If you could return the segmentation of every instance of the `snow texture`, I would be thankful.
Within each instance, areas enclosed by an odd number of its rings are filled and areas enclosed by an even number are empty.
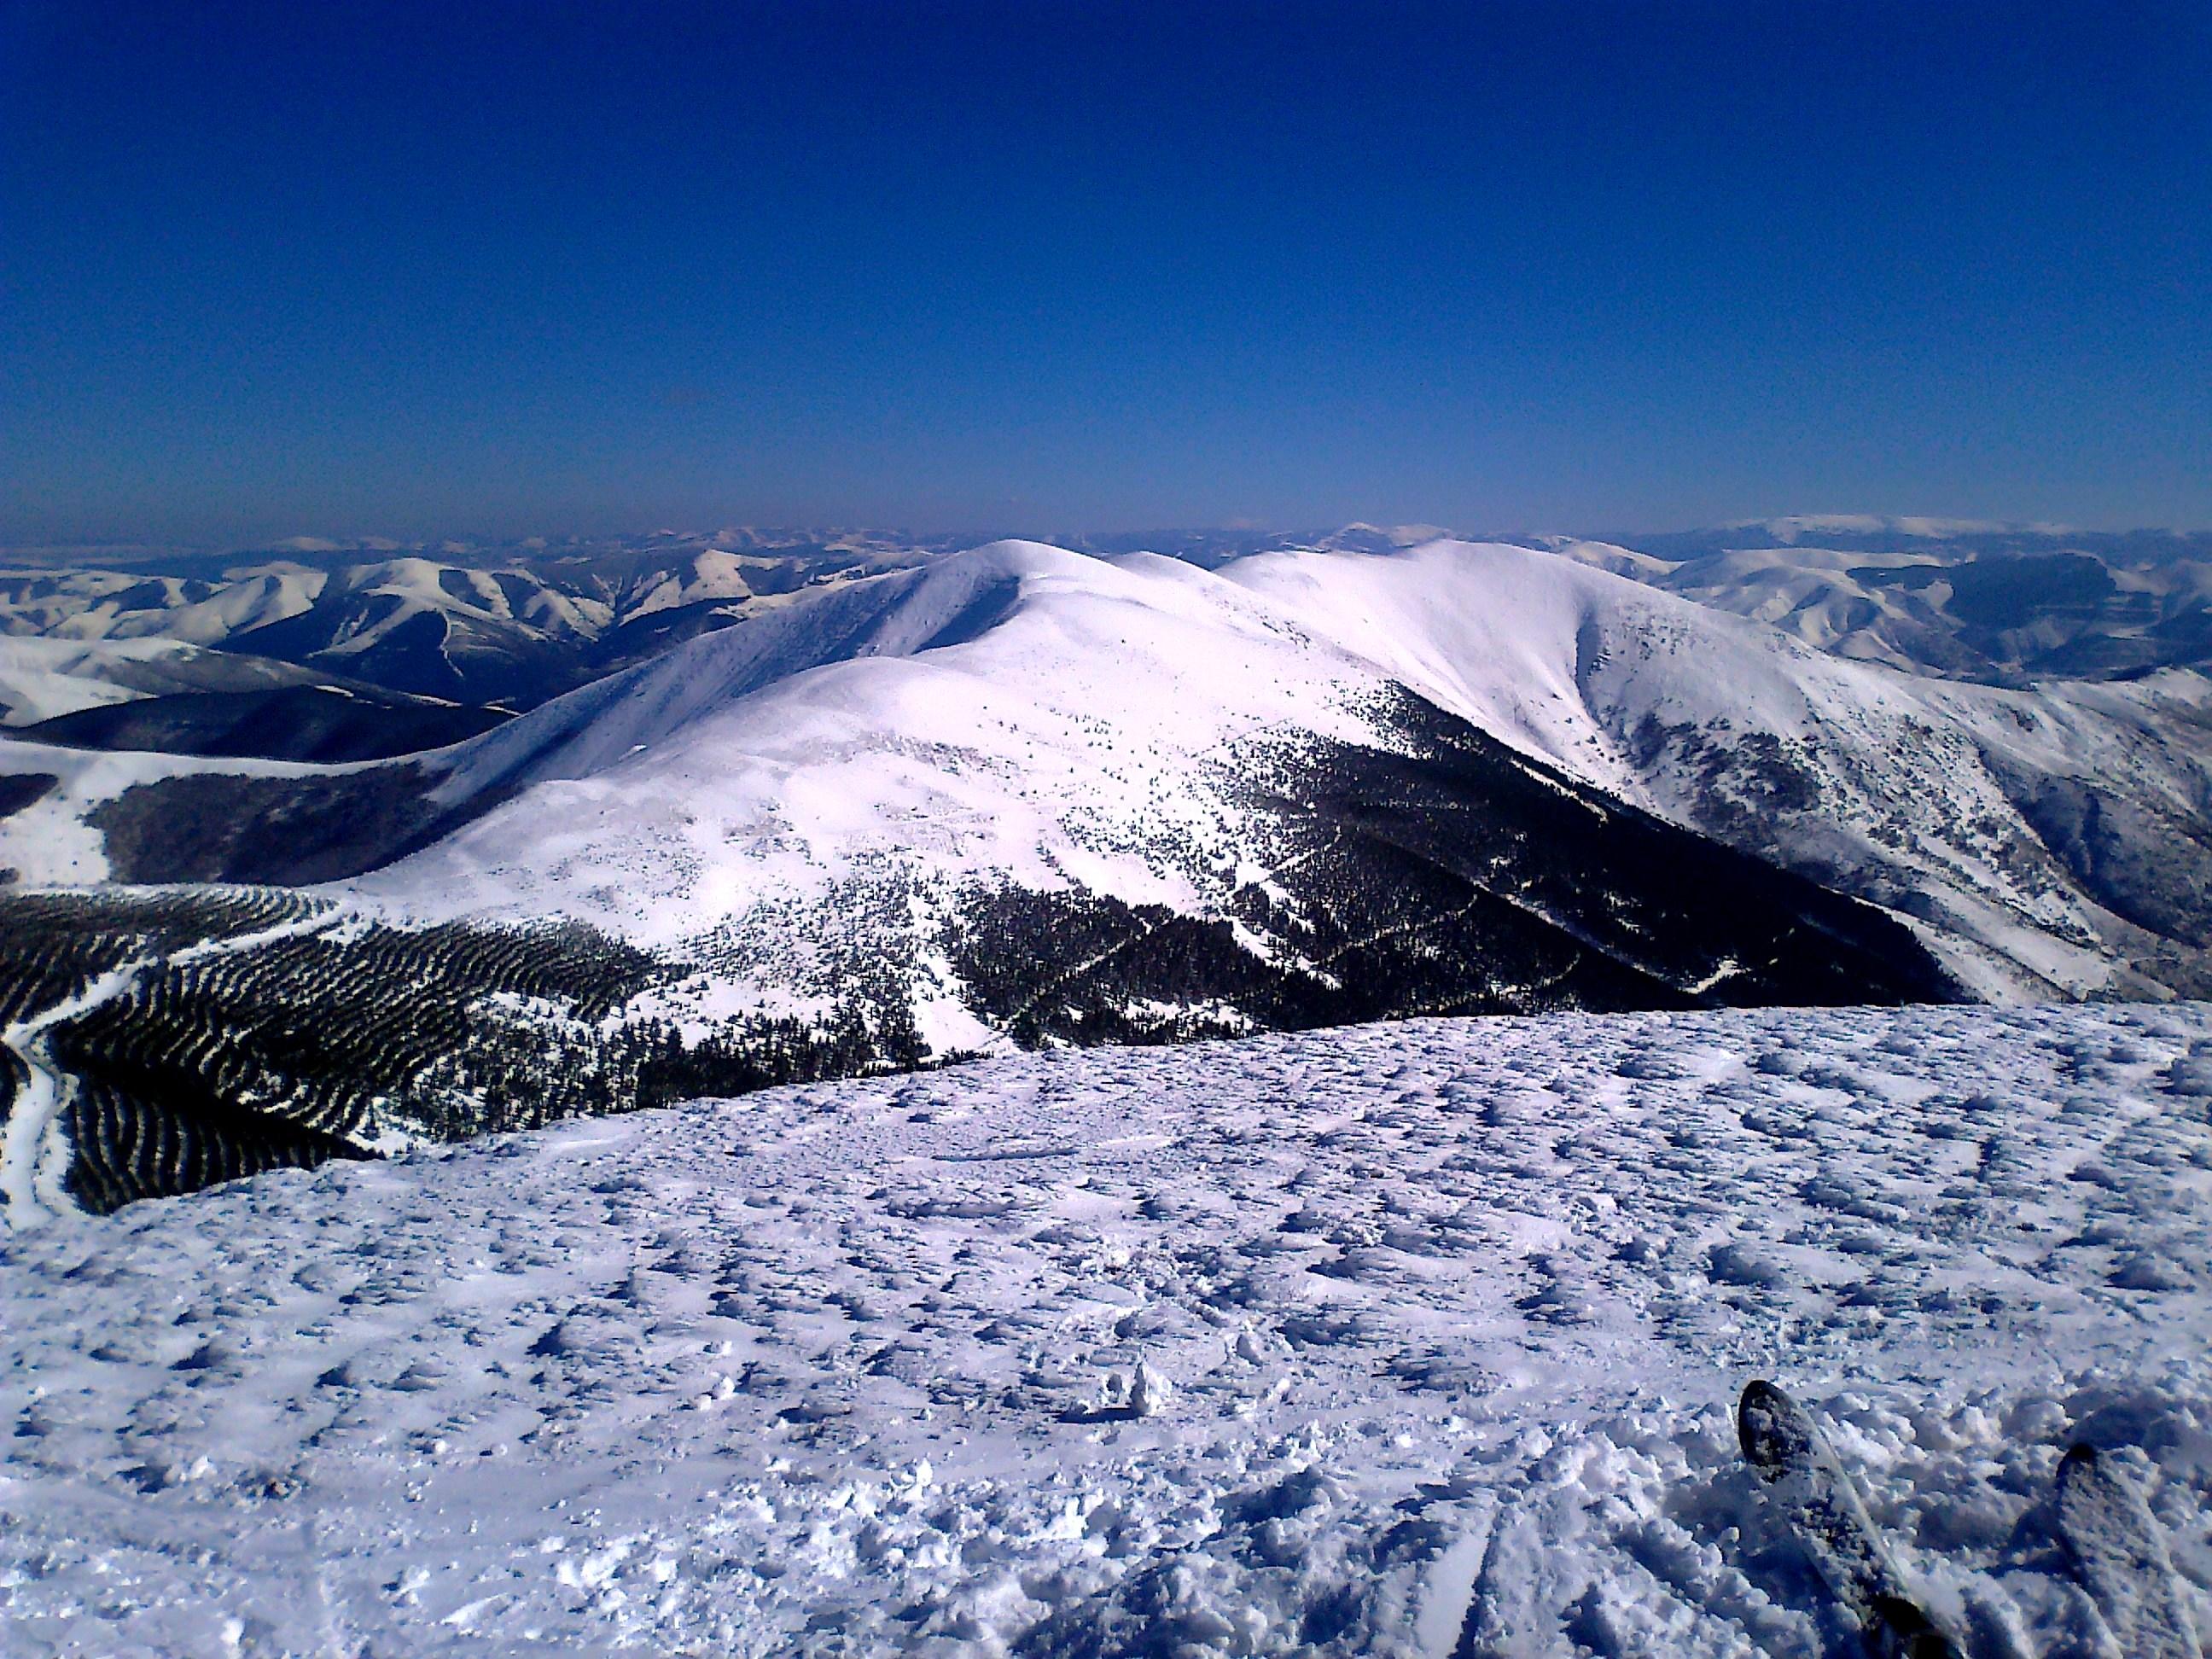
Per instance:
[[[2054,1480],[2069,1446],[2087,1441],[2142,1492],[2199,1624],[2211,1613],[2212,1381],[2203,1277],[2212,1254],[2212,1141],[2198,1077],[2212,1047],[2212,1006],[1861,1010],[1409,1023],[1186,1048],[1021,1055],[913,1076],[798,1088],[362,1164],[276,1175],[0,1242],[0,1615],[19,1654],[1844,1654],[1856,1639],[1737,1449],[1729,1409],[1747,1377],[1775,1377],[1813,1411],[1928,1608],[1982,1655],[2121,1654],[2057,1538]]]

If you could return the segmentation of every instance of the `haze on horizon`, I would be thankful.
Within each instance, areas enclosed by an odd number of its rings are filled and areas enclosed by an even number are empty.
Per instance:
[[[2189,4],[1431,4],[702,5],[146,5],[46,0],[0,10],[0,544],[587,534],[732,523],[897,525],[920,530],[1425,521],[1470,529],[1654,529],[1825,509],[2127,526],[2212,526],[2212,13]]]

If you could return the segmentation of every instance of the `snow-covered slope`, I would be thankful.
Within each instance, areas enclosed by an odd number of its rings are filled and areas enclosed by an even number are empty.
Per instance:
[[[1182,1048],[1025,1056],[927,1075],[761,1094],[369,1165],[290,1173],[0,1244],[0,1578],[10,1654],[929,1654],[1838,1655],[1855,1647],[1736,1453],[1728,1408],[1747,1378],[1772,1376],[1819,1409],[1925,1601],[1987,1654],[2116,1654],[2052,1534],[2050,1492],[2067,1446],[2086,1439],[2143,1482],[2201,1622],[2212,1619],[2212,1380],[2204,1265],[2212,1254],[2212,1009],[2160,1008],[1785,1012],[1404,1024]]]
[[[167,696],[261,691],[313,684],[320,678],[291,665],[204,651],[180,641],[162,639],[82,641],[69,639],[0,635],[0,726],[21,727],[112,704]]]
[[[1155,556],[1108,561],[1007,543],[820,592],[543,707],[478,739],[394,766],[316,769],[0,747],[15,766],[0,844],[27,889],[111,873],[137,882],[310,883],[338,876],[270,943],[214,941],[186,967],[163,956],[200,902],[27,892],[0,901],[0,969],[60,1000],[65,1017],[33,998],[5,1045],[46,1106],[7,1132],[13,1160],[51,1173],[22,1190],[100,1208],[257,1167],[562,1115],[1016,1046],[1173,1039],[1424,1013],[1947,999],[1956,985],[1895,920],[1642,812],[1494,739],[1237,583]]]
[[[1404,690],[1616,798],[1646,794],[1583,706],[1575,652],[1591,598],[1577,573],[1541,556],[1446,545],[1382,558],[1343,554],[1259,556],[1211,574],[1149,555],[1103,561],[1032,544],[1005,543],[865,584],[716,636],[551,706],[459,752],[435,797],[442,805],[520,790],[507,804],[350,890],[420,919],[562,913],[654,948],[679,945],[717,927],[747,934],[764,906],[787,933],[794,905],[843,906],[854,881],[892,878],[910,890],[915,925],[927,927],[964,883],[1064,890],[1252,925],[1237,909],[1240,894],[1282,890],[1277,866],[1299,856],[1254,782],[1310,792],[1346,751],[1407,751]],[[1642,601],[1642,590],[1618,582],[1607,599]]]
[[[1111,562],[1035,544],[1004,543],[851,587],[711,637],[565,699],[459,752],[438,797],[447,803],[520,787],[526,793],[413,859],[355,884],[423,915],[561,908],[645,942],[667,945],[768,899],[815,892],[885,858],[938,880],[1006,877],[1030,886],[1079,884],[1129,902],[1194,906],[1200,879],[1235,870],[1243,846],[1225,765],[1238,743],[1372,740],[1377,727],[1349,693],[1375,689],[1376,678],[1302,636],[1294,620],[1190,566],[1141,555]]]
[[[1388,558],[1287,554],[1239,561],[1221,574],[1301,617],[1304,623],[1456,714],[1609,793],[1923,920],[1960,972],[1993,993],[2094,994],[2166,981],[2197,993],[2212,988],[2205,957],[2212,922],[2212,683],[2180,671],[2126,684],[2046,684],[2025,691],[1934,681],[1838,659],[1774,629],[1675,599],[1589,566],[1510,547],[1439,544]]]

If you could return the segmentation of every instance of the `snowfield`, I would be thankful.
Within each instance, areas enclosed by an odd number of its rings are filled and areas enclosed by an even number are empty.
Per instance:
[[[1027,1054],[919,1075],[786,1090],[368,1164],[276,1175],[0,1242],[0,1611],[10,1654],[977,1653],[1821,1654],[1852,1650],[1737,1454],[1728,1409],[1747,1378],[1772,1376],[1818,1409],[1928,1601],[1987,1655],[2117,1654],[2052,1539],[2051,1480],[2073,1439],[2092,1440],[2146,1482],[2202,1623],[2212,1618],[2212,1005],[1861,1010],[1407,1023],[1188,1048]]]

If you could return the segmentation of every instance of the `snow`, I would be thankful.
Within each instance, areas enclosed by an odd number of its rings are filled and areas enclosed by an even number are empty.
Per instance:
[[[66,1070],[56,1065],[47,1034],[131,988],[153,960],[149,957],[130,960],[94,977],[74,994],[0,1029],[0,1042],[19,1078],[5,1118],[0,1118],[0,1194],[9,1225],[21,1226],[79,1211],[65,1184],[70,1159],[66,1139],[53,1130],[73,1087]],[[255,931],[198,943],[169,955],[168,963],[178,967],[322,929],[328,924],[321,915],[311,915]],[[398,1151],[397,1144],[372,1150]]]
[[[112,647],[107,652],[76,641],[33,637],[0,637],[0,725],[24,726],[90,708],[131,700],[141,693],[101,677],[111,659],[126,659]],[[135,660],[159,654],[180,654],[181,647],[172,647],[159,653],[142,647],[126,659]]]
[[[212,647],[322,608],[330,632],[319,653],[340,665],[360,658],[400,628],[426,614],[477,632],[510,649],[576,647],[601,639],[620,624],[675,606],[720,599],[738,609],[783,601],[754,595],[745,572],[782,563],[706,548],[684,557],[680,547],[659,550],[676,563],[605,585],[595,572],[572,567],[567,574],[581,580],[573,590],[533,571],[527,558],[483,569],[406,551],[395,544],[370,538],[351,547],[362,560],[329,569],[282,558],[240,562],[210,580],[133,571],[70,568],[0,569],[0,635],[47,636],[62,642],[130,645],[154,641]],[[289,552],[307,555],[349,550],[314,538],[283,544]],[[453,558],[470,554],[461,544],[447,543],[435,550]],[[295,629],[283,648],[289,654],[303,644]],[[4,699],[5,668],[0,665],[0,699]]]
[[[2199,1659],[2200,1646],[2185,1589],[2174,1572],[2160,1522],[2115,1459],[2106,1458],[2093,1447],[2082,1446],[2070,1451],[2060,1468],[2057,1501],[2060,1532],[2076,1571],[2093,1595],[2120,1646],[2139,1659]]]
[[[787,1090],[369,1164],[282,1174],[0,1241],[0,1613],[20,1654],[1028,1653],[1812,1654],[1847,1651],[1847,1635],[1736,1452],[1729,1408],[1748,1377],[1772,1376],[1815,1411],[1921,1596],[1988,1654],[2117,1653],[2051,1529],[2060,1458],[2081,1438],[2143,1488],[2200,1625],[2212,1613],[2212,1312],[2203,1291],[2212,1248],[2212,1005],[1865,1010],[1414,1023],[1166,1049],[1011,1056],[927,1074]]]
[[[1939,681],[1830,656],[1790,635],[1554,555],[1498,545],[1439,543],[1394,556],[1262,554],[1224,568],[1220,575],[1296,611],[1307,628],[1495,736],[1609,793],[1886,903],[1911,896],[1969,981],[1997,996],[2108,995],[2128,987],[2108,948],[2128,926],[2075,890],[2014,805],[2007,772],[2077,780],[2106,798],[2145,803],[2181,825],[2195,822],[2212,781],[2204,710],[2212,687],[2197,673],[2173,670],[2130,684],[2047,683],[2026,691]],[[1809,792],[1810,809],[1782,809],[1756,793],[1757,774],[1714,783],[1705,757],[1755,753],[1764,744]],[[1684,757],[1639,751],[1644,732],[1686,732],[1698,748]]]
[[[0,1190],[11,1224],[21,1224],[21,1218],[41,1218],[75,1208],[59,1188],[66,1161],[58,1139],[48,1133],[65,1103],[64,1086],[47,1051],[45,1032],[75,1018],[128,987],[143,964],[135,963],[95,976],[76,994],[0,1030],[0,1041],[22,1076],[11,1090],[8,1116],[0,1121]]]
[[[1295,616],[1316,634],[1517,749],[1555,764],[1613,794],[1638,794],[1632,769],[1606,739],[1578,690],[1581,629],[1600,598],[1646,595],[1637,584],[1547,554],[1497,545],[1437,543],[1390,556],[1295,553],[1261,555],[1224,567],[1220,576]]]
[[[749,566],[757,569],[757,562],[729,552],[710,550],[690,560],[688,571],[672,570],[653,573],[640,593],[632,595],[625,609],[626,620],[644,617],[659,611],[717,599],[744,601],[754,597],[745,573]]]
[[[82,710],[165,692],[199,690],[208,656],[181,641],[164,639],[85,641],[60,637],[0,635],[0,726],[21,726]]]
[[[64,625],[64,631],[83,637],[165,637],[210,647],[234,636],[309,611],[330,582],[326,573],[298,566],[281,564],[258,568],[202,600],[119,613],[106,604],[84,611]]]

